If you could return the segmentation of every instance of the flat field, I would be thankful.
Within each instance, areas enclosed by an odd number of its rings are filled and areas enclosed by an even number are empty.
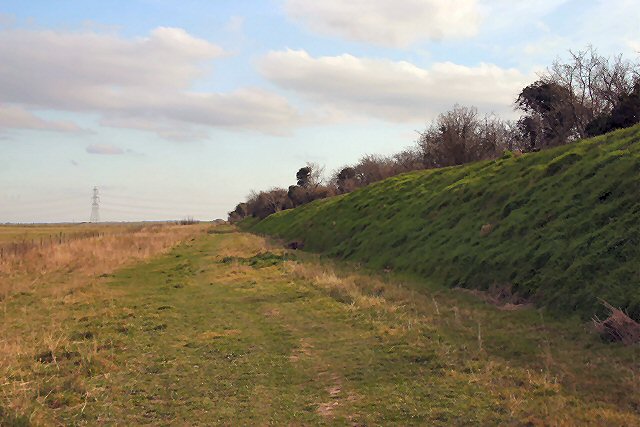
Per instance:
[[[355,265],[340,264],[305,253],[285,251],[280,245],[227,226],[194,225],[186,226],[164,225],[71,241],[30,253],[29,258],[0,269],[0,425],[267,425],[640,425],[640,349],[602,342],[585,323],[575,320],[555,320],[534,309],[501,310],[470,294],[388,273],[373,274]]]
[[[69,240],[76,236],[85,235],[89,233],[110,233],[129,229],[143,225],[141,224],[119,223],[109,224],[101,224],[83,223],[81,224],[40,224],[28,225],[16,224],[0,225],[0,244],[27,242],[39,242],[41,238],[45,240],[57,240],[61,235]]]

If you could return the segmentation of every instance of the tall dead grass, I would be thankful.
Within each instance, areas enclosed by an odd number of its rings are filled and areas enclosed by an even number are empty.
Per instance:
[[[109,273],[125,265],[165,252],[183,240],[202,231],[202,227],[182,227],[174,225],[151,225],[126,229],[118,228],[100,235],[49,246],[38,247],[26,253],[14,256],[8,256],[0,261],[0,302],[16,293],[26,291],[45,282],[51,282],[52,275],[64,274],[66,289],[70,284],[77,286],[84,279]]]
[[[283,247],[263,237],[244,233],[235,233],[231,239],[223,245],[220,246],[217,251],[217,257],[221,259],[227,257],[250,257],[265,252],[272,252],[278,254],[284,253]]]
[[[603,304],[611,314],[604,320],[600,320],[597,316],[592,319],[596,331],[603,339],[614,342],[621,342],[626,345],[632,345],[640,342],[640,324],[629,317],[626,313],[603,300]]]
[[[286,262],[286,267],[294,277],[310,281],[315,285],[325,290],[332,298],[344,303],[350,304],[358,308],[374,308],[394,313],[399,307],[408,304],[412,297],[412,292],[397,286],[390,286],[378,278],[368,275],[355,273],[339,274],[329,265],[317,262]]]

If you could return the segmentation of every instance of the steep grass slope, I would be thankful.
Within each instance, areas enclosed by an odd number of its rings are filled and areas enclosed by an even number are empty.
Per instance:
[[[517,294],[556,311],[577,312],[585,318],[601,312],[600,298],[625,309],[635,320],[640,318],[640,125],[543,152],[456,167],[410,173],[391,178],[347,195],[324,200],[273,215],[252,226],[253,231],[304,241],[307,249],[346,259],[365,263],[375,268],[388,268],[411,273],[452,286],[483,289],[511,287]]]

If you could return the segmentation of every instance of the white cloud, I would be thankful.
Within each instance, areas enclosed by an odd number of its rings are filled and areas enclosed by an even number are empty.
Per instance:
[[[492,64],[481,64],[469,67],[448,62],[435,63],[428,68],[421,68],[411,63],[377,59],[359,58],[347,54],[338,56],[313,58],[303,50],[272,51],[260,61],[260,68],[265,77],[281,87],[295,92],[310,100],[321,104],[330,109],[397,122],[423,122],[435,113],[446,110],[456,103],[477,106],[481,111],[509,112],[517,93],[533,79],[514,69],[504,69]]]
[[[349,1],[339,0],[285,0],[284,10],[291,18],[304,24],[313,31],[332,36],[338,36],[351,40],[393,47],[405,47],[415,42],[428,39],[435,40],[449,38],[460,38],[474,36],[478,29],[480,18],[476,0],[405,0],[401,1],[391,0],[353,0]]]
[[[120,155],[124,154],[124,150],[116,146],[109,144],[92,144],[86,147],[86,152],[90,154],[107,155]]]
[[[195,81],[207,75],[207,63],[226,54],[219,46],[190,35],[182,29],[161,27],[154,30],[145,38],[125,39],[113,34],[26,30],[0,30],[0,102],[26,108],[98,113],[105,125],[133,127],[186,135],[203,135],[212,127],[254,130],[271,133],[283,133],[299,120],[296,111],[279,95],[248,87],[228,93],[204,93],[191,90]]]
[[[82,130],[76,125],[72,123],[64,121],[52,121],[43,119],[30,112],[25,109],[15,105],[4,105],[0,104],[0,131],[8,129],[49,130],[47,131],[70,132],[81,132]]]

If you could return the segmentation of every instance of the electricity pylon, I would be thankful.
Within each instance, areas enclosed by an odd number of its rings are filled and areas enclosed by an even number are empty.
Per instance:
[[[93,189],[92,204],[92,208],[91,212],[90,221],[91,223],[95,223],[99,222],[99,202],[100,200],[97,187],[94,187]]]

